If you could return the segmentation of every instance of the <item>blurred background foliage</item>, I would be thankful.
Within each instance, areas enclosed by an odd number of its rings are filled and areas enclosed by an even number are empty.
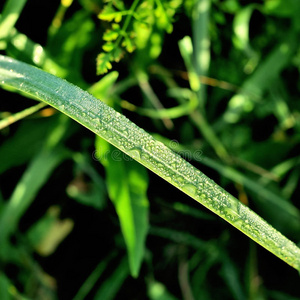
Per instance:
[[[80,86],[125,115],[200,169],[296,243],[300,243],[299,185],[300,167],[300,87],[299,83],[300,61],[300,4],[298,0],[239,1],[235,0],[135,0],[130,3],[122,1],[80,0],[43,1],[33,0],[9,0],[0,2],[0,52],[34,65]],[[0,90],[0,299],[186,299],[299,299],[299,274],[226,223],[102,140],[56,111],[22,95]]]

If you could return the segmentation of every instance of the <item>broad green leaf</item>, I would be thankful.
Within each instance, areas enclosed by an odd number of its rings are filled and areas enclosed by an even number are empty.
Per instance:
[[[224,219],[271,252],[296,269],[300,270],[300,249],[251,210],[232,196],[197,169],[129,120],[83,90],[59,78],[31,66],[1,55],[0,60],[0,84],[11,86],[35,96],[56,108],[72,118],[151,170],[164,179]]]
[[[106,179],[109,196],[113,203],[119,218],[120,223],[123,235],[127,248],[129,259],[129,263],[131,274],[135,277],[137,276],[144,256],[145,244],[148,228],[148,211],[149,203],[146,195],[148,183],[148,177],[145,168],[135,162],[130,158],[112,146],[103,139],[96,138],[96,148],[97,154],[96,156],[105,167],[106,171]]]

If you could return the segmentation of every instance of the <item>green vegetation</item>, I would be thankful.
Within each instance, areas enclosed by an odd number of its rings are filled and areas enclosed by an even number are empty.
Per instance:
[[[37,5],[34,1],[5,1],[0,20],[0,47],[5,55],[0,57],[1,106],[0,223],[0,299],[218,299],[295,299],[300,296],[296,285],[300,275],[293,268],[300,270],[300,249],[294,244],[300,241],[300,223],[299,206],[296,201],[299,190],[299,113],[297,77],[300,67],[298,38],[300,29],[298,17],[300,6],[296,1],[283,2],[279,0],[245,3],[234,1],[135,1],[129,6],[122,1],[101,2],[96,0],[64,1],[59,4],[45,4],[44,20],[38,20],[33,8]],[[280,261],[185,195],[190,196],[227,221],[287,263]],[[142,164],[179,189],[175,189],[154,174],[147,171]],[[30,18],[36,22],[38,29],[26,26]],[[272,227],[246,207],[254,208]],[[96,137],[78,123],[97,133]],[[197,169],[203,170],[216,184]],[[68,79],[73,85],[57,77]],[[46,107],[45,102],[55,108]],[[134,123],[151,133],[147,133]],[[230,192],[225,192],[218,184]]]

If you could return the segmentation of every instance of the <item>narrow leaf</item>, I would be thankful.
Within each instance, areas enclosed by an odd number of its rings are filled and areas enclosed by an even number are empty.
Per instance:
[[[124,258],[115,270],[113,274],[103,283],[97,292],[94,298],[94,300],[113,300],[121,287],[124,281],[128,275],[128,266],[127,262]]]
[[[65,123],[66,118],[62,118],[65,119],[57,125],[49,135],[44,146],[36,156],[35,156],[18,183],[9,200],[2,211],[0,221],[0,244],[5,246],[4,242],[15,229],[19,220],[34,199],[39,190],[47,180],[56,166],[59,164],[66,155],[66,153],[62,148],[57,148],[66,128]],[[2,252],[8,249],[0,248],[0,250],[4,250],[0,253],[6,256],[6,253]]]
[[[31,66],[1,55],[0,60],[0,84],[11,86],[35,96],[74,119],[121,150],[200,203],[227,221],[274,254],[295,268],[300,270],[300,249],[256,214],[215,183],[201,172],[161,143],[156,141],[153,137],[105,104],[79,88],[59,78]]]
[[[27,1],[28,0],[10,0],[5,2],[5,4],[4,8],[0,17],[0,49],[5,48],[6,44],[2,41],[6,39],[7,39],[11,31],[18,19]]]
[[[144,255],[145,244],[148,228],[148,200],[146,195],[148,183],[147,178],[147,173],[143,167],[102,139],[98,138],[96,141],[96,149],[98,158],[106,168],[108,191],[110,197],[114,205],[119,218],[123,235],[127,248],[129,259],[129,264],[132,276],[137,277]]]

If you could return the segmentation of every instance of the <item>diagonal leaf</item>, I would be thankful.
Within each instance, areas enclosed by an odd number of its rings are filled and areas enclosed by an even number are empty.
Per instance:
[[[176,187],[227,221],[245,234],[296,269],[300,270],[300,249],[293,243],[272,227],[260,217],[220,187],[201,172],[161,143],[157,141],[150,135],[129,120],[83,90],[59,78],[31,66],[1,55],[0,60],[0,84],[11,86],[35,96],[61,111],[106,140],[145,166]]]
[[[23,164],[27,162],[34,157],[35,154],[40,151],[40,147],[41,148],[49,131],[54,126],[57,121],[56,117],[43,119],[42,123],[40,120],[28,120],[20,124],[17,130],[12,137],[8,139],[3,143],[1,144],[0,151],[0,157],[5,157],[5,161],[4,159],[1,160],[0,169],[0,174],[1,174],[9,169]],[[26,134],[30,131],[30,135]],[[36,127],[35,125],[31,122],[35,122]],[[28,144],[32,147],[27,147]],[[23,151],[19,151],[20,148]]]
[[[33,159],[21,178],[11,196],[9,200],[5,205],[1,213],[0,224],[0,245],[5,245],[5,241],[15,229],[19,220],[34,199],[39,190],[47,180],[55,168],[66,156],[66,151],[60,147],[59,147],[61,139],[65,134],[66,124],[66,118],[62,118],[62,120],[58,125],[49,135],[44,147],[40,151]],[[2,255],[6,256],[5,251],[8,249],[2,247],[0,250]]]
[[[35,113],[42,108],[43,108],[47,105],[44,103],[40,103],[36,105],[23,110],[23,111],[16,113],[5,118],[1,120],[0,121],[0,130],[22,119],[30,115]]]

